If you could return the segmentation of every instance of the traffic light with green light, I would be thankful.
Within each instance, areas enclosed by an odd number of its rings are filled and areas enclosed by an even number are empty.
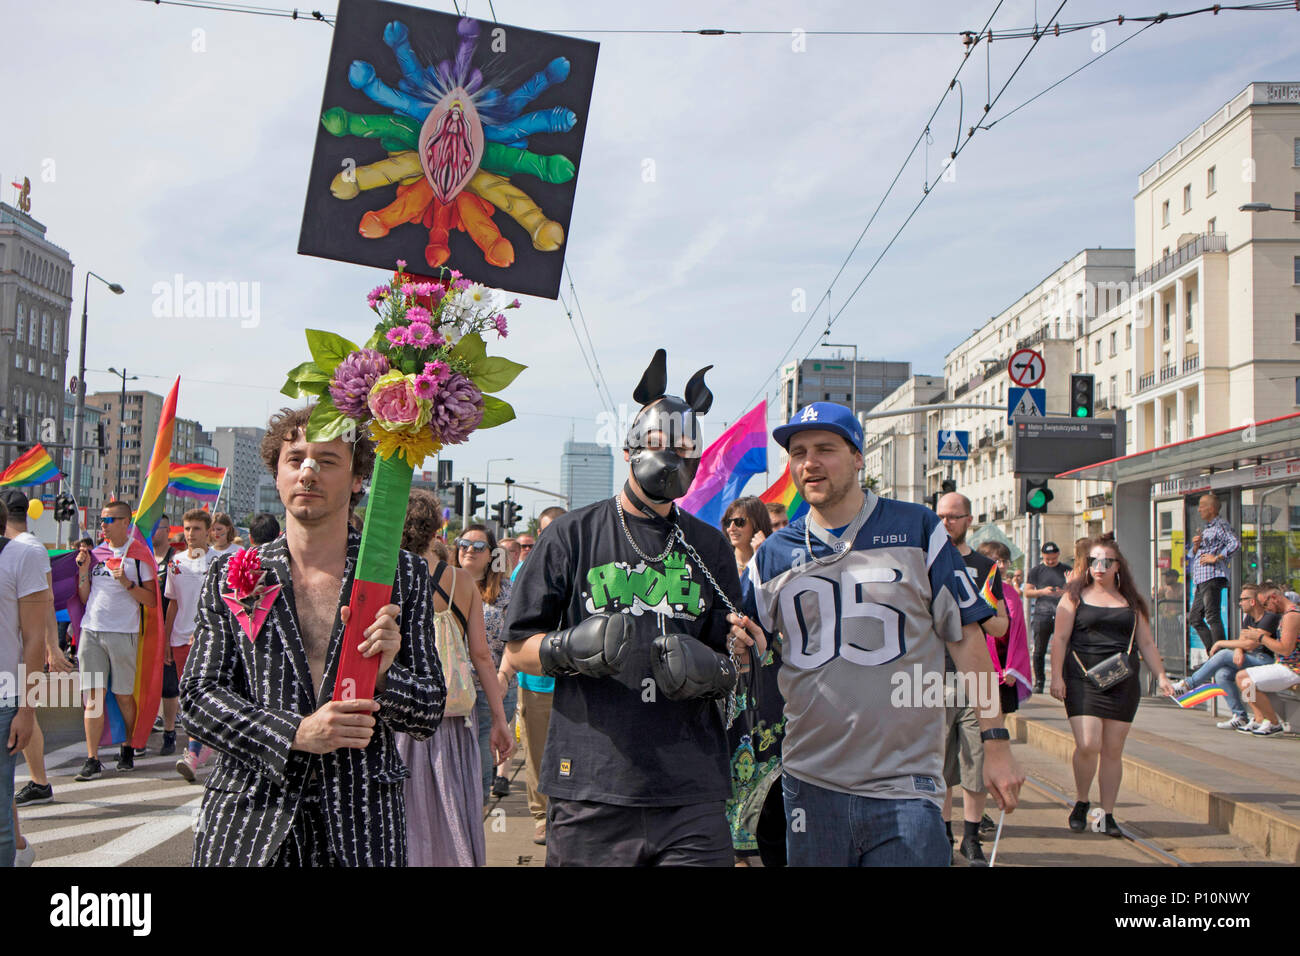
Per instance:
[[[1094,413],[1095,376],[1091,374],[1072,374],[1070,382],[1071,406],[1071,416],[1077,418],[1092,418]]]
[[[1050,489],[1048,479],[1024,479],[1022,502],[1022,509],[1025,514],[1042,514],[1047,512],[1048,505],[1054,496]]]

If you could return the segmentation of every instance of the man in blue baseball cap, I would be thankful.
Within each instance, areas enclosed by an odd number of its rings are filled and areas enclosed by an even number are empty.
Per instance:
[[[997,697],[997,683],[980,622],[994,612],[973,590],[962,558],[936,515],[922,505],[882,498],[861,487],[863,429],[854,414],[843,406],[821,401],[800,409],[773,437],[788,452],[791,478],[811,510],[764,541],[741,582],[745,609],[766,631],[785,635],[779,680],[787,721],[782,757],[789,865],[949,865],[952,856],[942,817],[945,710],[943,700],[920,686],[943,681],[945,645],[966,685],[977,688],[977,709],[985,750],[985,782],[1001,808],[1014,810],[1024,778],[1012,756]]]

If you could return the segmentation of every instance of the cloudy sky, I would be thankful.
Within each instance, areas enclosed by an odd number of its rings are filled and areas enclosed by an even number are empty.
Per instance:
[[[499,22],[597,39],[602,44],[566,254],[600,367],[616,402],[626,402],[654,348],[667,347],[674,391],[701,365],[714,364],[708,439],[772,389],[782,357],[807,354],[825,326],[826,306],[795,341],[809,314],[792,310],[801,289],[811,310],[827,289],[963,56],[957,32],[982,26],[996,0],[907,4],[811,2],[792,20],[789,3],[666,0],[651,4],[493,0]],[[264,424],[287,370],[307,357],[303,328],[329,328],[363,340],[372,325],[363,294],[382,277],[375,269],[297,255],[297,239],[333,29],[318,23],[156,5],[138,0],[0,0],[7,42],[3,70],[8,92],[0,162],[4,201],[14,201],[9,180],[31,176],[33,212],[77,265],[75,315],[86,267],[127,287],[123,297],[92,288],[89,368],[126,367],[159,393],[181,373],[180,414],[213,426]],[[1140,172],[1252,80],[1300,80],[1300,13],[1220,13],[1160,24],[988,131],[980,131],[834,325],[833,341],[858,343],[864,357],[909,360],[917,373],[937,373],[947,350],[1083,247],[1133,245],[1132,199]],[[495,475],[558,490],[562,442],[595,439],[603,406],[561,305],[532,297],[511,318],[511,336],[492,348],[531,366],[504,394],[520,417],[449,452],[457,472],[482,480],[489,458]],[[913,206],[953,143],[1024,54],[1030,41],[1006,40],[978,52],[962,72],[965,114],[951,97],[933,123],[933,144],[918,153],[829,295],[836,313]],[[997,117],[1135,32],[1129,24],[1042,40],[990,114]],[[236,281],[258,290],[259,322],[246,329],[237,318],[155,318],[153,288],[180,275],[187,281]],[[1034,25],[1034,0],[1002,3],[993,30]],[[1073,22],[1113,16],[1116,3],[1071,0],[1061,18]],[[606,31],[681,30],[707,27],[778,32],[719,37]],[[943,36],[823,36],[812,31],[939,31]],[[88,373],[91,391],[114,387],[107,372]],[[487,0],[472,0],[468,13],[491,19]],[[1125,14],[1157,13],[1161,4],[1138,4]],[[450,12],[451,0],[415,4]],[[1039,0],[1040,23],[1056,7]],[[793,30],[810,32],[801,50]]]

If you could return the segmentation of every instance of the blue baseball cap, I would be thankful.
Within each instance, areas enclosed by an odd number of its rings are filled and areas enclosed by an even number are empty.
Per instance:
[[[860,453],[863,445],[863,431],[860,423],[850,409],[845,406],[829,402],[815,402],[797,411],[786,425],[777,427],[773,432],[773,438],[781,447],[787,449],[791,438],[796,432],[815,429],[833,432],[842,436]]]

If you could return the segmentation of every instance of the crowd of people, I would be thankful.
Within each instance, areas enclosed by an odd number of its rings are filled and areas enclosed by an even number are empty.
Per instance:
[[[634,394],[640,408],[626,438],[627,479],[616,497],[574,511],[546,508],[532,533],[498,539],[490,526],[472,523],[448,538],[442,503],[427,490],[410,493],[392,597],[365,632],[362,655],[378,658],[379,676],[371,698],[336,696],[334,685],[360,539],[354,514],[374,459],[365,443],[306,441],[307,410],[285,411],[271,419],[261,452],[287,510],[283,531],[272,515],[255,516],[245,542],[227,514],[188,510],[176,536],[164,519],[147,562],[129,554],[130,503],[113,500],[100,513],[100,539],[77,542],[75,645],[55,618],[50,556],[26,527],[27,499],[17,490],[0,495],[0,667],[80,671],[86,756],[76,781],[101,777],[100,742],[111,710],[127,729],[155,718],[163,756],[182,750],[175,772],[194,782],[211,760],[194,849],[195,865],[485,865],[484,803],[509,793],[508,764],[520,743],[534,843],[547,846],[547,865],[949,865],[959,854],[970,866],[988,865],[983,843],[998,829],[988,810],[1014,811],[1023,781],[1002,718],[1045,689],[1063,704],[1074,736],[1075,805],[1065,825],[1123,836],[1114,816],[1126,740],[1141,700],[1140,662],[1165,696],[1214,683],[1224,689],[1232,714],[1219,727],[1269,737],[1281,729],[1267,694],[1300,683],[1300,610],[1272,584],[1242,587],[1240,637],[1228,640],[1216,609],[1236,539],[1209,494],[1188,556],[1196,591],[1190,622],[1205,638],[1209,659],[1182,681],[1170,682],[1159,654],[1148,604],[1112,535],[1077,540],[1071,565],[1052,541],[1022,577],[1005,542],[992,537],[973,547],[971,502],[957,491],[941,496],[936,509],[880,497],[861,483],[863,429],[848,408],[813,403],[773,432],[809,511],[792,521],[780,505],[742,496],[711,526],[675,506],[692,482],[702,446],[698,422],[713,400],[698,371],[681,397],[666,395],[665,355],[658,352]],[[0,699],[0,862],[30,863],[33,851],[18,829],[18,809],[54,799],[34,709]],[[159,713],[135,714],[136,652],[142,609],[161,610],[165,637]],[[254,565],[269,602],[255,625],[236,617],[223,587],[234,566]],[[898,675],[941,675],[942,700],[899,691]],[[14,795],[14,760],[21,749],[31,780]],[[122,744],[115,770],[128,774],[141,751]]]

